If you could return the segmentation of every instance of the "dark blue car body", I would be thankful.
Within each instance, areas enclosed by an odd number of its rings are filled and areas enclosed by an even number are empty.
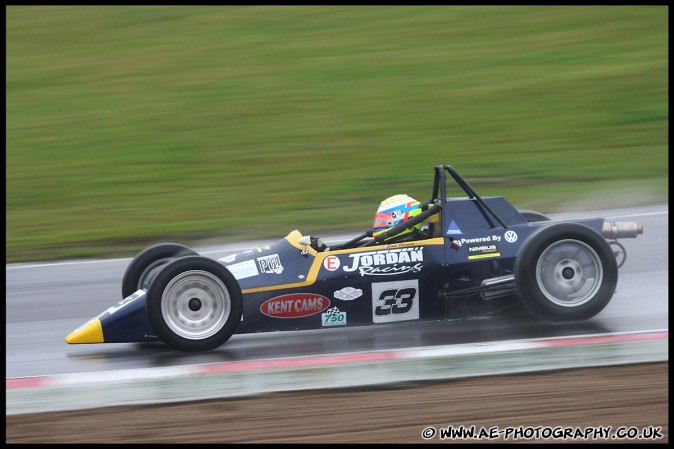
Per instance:
[[[613,295],[617,278],[616,254],[609,247],[608,237],[634,237],[642,231],[637,224],[634,232],[607,234],[607,225],[603,217],[556,222],[534,212],[519,211],[503,197],[482,197],[450,166],[436,166],[432,198],[423,205],[424,238],[398,242],[376,238],[367,232],[347,243],[319,251],[310,246],[298,230],[274,243],[217,259],[226,272],[214,267],[176,269],[176,273],[200,273],[199,277],[181,276],[176,288],[168,278],[160,282],[165,267],[185,257],[166,257],[153,267],[153,275],[138,283],[137,290],[73,332],[65,339],[70,343],[105,343],[161,340],[181,350],[213,349],[230,337],[215,337],[220,330],[211,328],[208,314],[235,313],[235,318],[216,319],[228,326],[230,334],[377,325],[412,321],[449,320],[484,314],[522,303],[547,319],[586,319],[599,312]],[[446,192],[446,174],[450,174],[466,195],[448,199]],[[157,292],[154,307],[147,303],[156,282],[162,283],[163,295]],[[164,304],[171,289],[179,293],[173,303]],[[188,259],[204,259],[192,252],[182,263],[189,268]],[[197,285],[202,273],[208,275],[205,286]],[[228,293],[215,292],[220,284],[226,284]],[[525,247],[533,239],[524,255],[528,260],[519,262]],[[238,308],[236,288],[240,293],[240,314]],[[224,299],[224,306],[218,305],[217,297]]]

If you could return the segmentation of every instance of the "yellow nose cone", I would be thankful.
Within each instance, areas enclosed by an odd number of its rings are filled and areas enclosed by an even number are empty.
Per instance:
[[[65,341],[70,344],[100,343],[104,342],[101,322],[97,319],[92,319],[66,336]]]

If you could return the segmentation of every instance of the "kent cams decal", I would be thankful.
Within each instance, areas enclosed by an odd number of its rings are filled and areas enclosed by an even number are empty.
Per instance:
[[[298,318],[310,316],[324,311],[331,305],[330,300],[322,295],[307,293],[298,293],[296,294],[288,294],[272,298],[266,301],[260,306],[260,310],[264,315],[275,318]]]

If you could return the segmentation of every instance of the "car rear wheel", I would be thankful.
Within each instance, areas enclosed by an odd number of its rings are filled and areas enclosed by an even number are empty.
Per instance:
[[[149,286],[146,301],[146,309],[151,326],[161,340],[173,348],[184,351],[203,351],[212,349],[221,345],[231,337],[239,325],[242,314],[242,295],[236,280],[224,266],[215,260],[199,256],[187,256],[171,262],[160,271]]]
[[[156,275],[165,265],[179,257],[191,255],[197,255],[197,253],[186,246],[174,243],[161,243],[146,248],[136,255],[127,268],[124,275],[122,283],[122,297],[125,298],[140,289],[146,289],[152,280]]]
[[[618,274],[616,260],[607,242],[597,233],[588,227],[579,224],[565,223],[544,228],[525,242],[517,257],[514,269],[518,293],[525,305],[531,310],[543,318],[552,321],[564,321],[588,319],[600,312],[608,303],[615,292]]]

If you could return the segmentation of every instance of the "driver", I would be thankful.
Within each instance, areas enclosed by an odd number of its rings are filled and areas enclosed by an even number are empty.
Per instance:
[[[420,203],[413,198],[405,194],[399,194],[390,197],[382,201],[375,215],[372,237],[376,237],[397,225],[405,222],[422,212]],[[385,239],[386,242],[411,240],[428,237],[421,231],[421,223],[417,223],[412,229],[406,229],[395,235]]]
[[[418,215],[422,212],[421,206],[419,202],[413,198],[405,194],[398,194],[390,197],[381,202],[379,207],[375,215],[372,231],[357,238],[342,246],[338,246],[336,249],[350,248],[368,234],[375,238],[395,226],[405,222]],[[415,240],[428,238],[429,236],[421,230],[422,223],[418,223],[411,228],[405,229],[401,232],[395,235],[387,237],[384,241],[389,243]],[[331,250],[326,246],[320,238],[310,237],[310,246],[318,252]]]

